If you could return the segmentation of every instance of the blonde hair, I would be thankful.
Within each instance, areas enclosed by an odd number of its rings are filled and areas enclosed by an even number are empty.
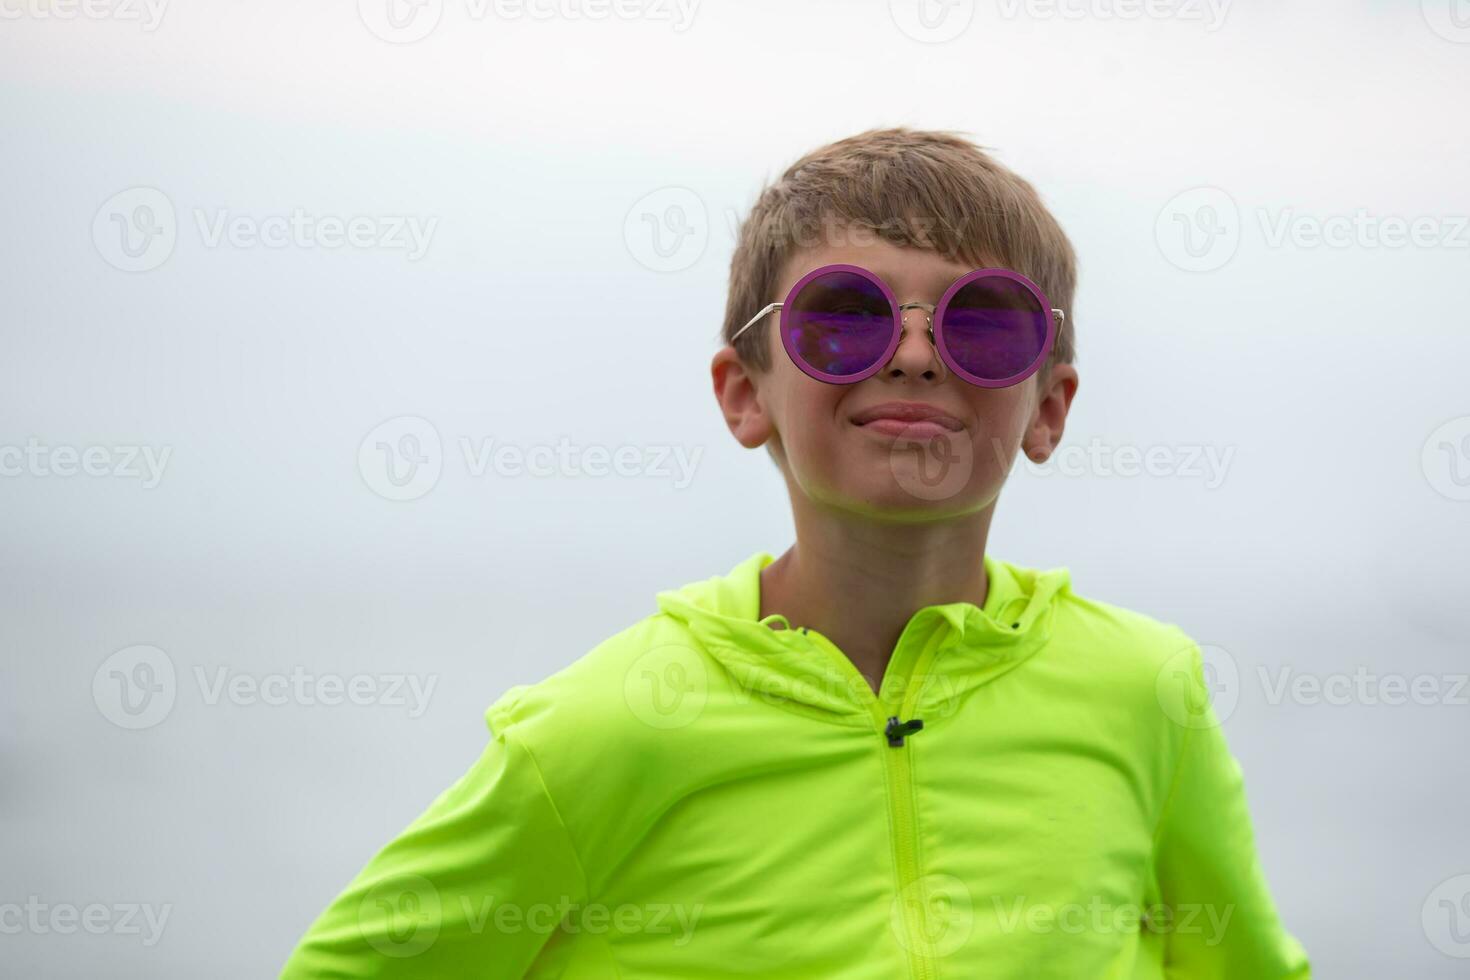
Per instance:
[[[730,283],[722,335],[725,343],[768,302],[785,298],[773,295],[788,259],[799,250],[826,242],[856,240],[850,229],[859,228],[894,244],[921,248],[976,266],[995,261],[1036,281],[1052,305],[1067,313],[1043,373],[1054,363],[1071,363],[1075,355],[1073,302],[1077,261],[1072,245],[1031,184],[990,157],[984,149],[951,131],[913,130],[901,127],[866,131],[814,150],[792,164],[777,182],[764,187],[741,226],[731,263]],[[762,370],[770,368],[766,333],[774,315],[747,331],[734,343],[741,358]]]

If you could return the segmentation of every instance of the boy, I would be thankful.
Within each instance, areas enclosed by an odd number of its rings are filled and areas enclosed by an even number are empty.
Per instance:
[[[1069,242],[1030,185],[954,134],[896,129],[868,132],[811,152],[761,195],[740,232],[713,388],[729,429],[744,447],[767,447],[790,490],[797,541],[779,560],[758,552],[724,575],[659,594],[659,610],[540,683],[512,688],[486,711],[492,737],[480,761],[368,865],[314,924],[286,966],[286,977],[841,978],[1307,978],[1306,955],[1280,924],[1256,857],[1239,771],[1216,724],[1197,646],[1177,628],[1074,594],[1066,571],[1019,568],[985,552],[996,501],[1018,449],[1039,462],[1056,449],[1076,387],[1071,310],[1076,264]]]

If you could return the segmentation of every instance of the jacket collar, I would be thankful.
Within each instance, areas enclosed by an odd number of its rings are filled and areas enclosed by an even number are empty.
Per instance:
[[[969,691],[1009,671],[1044,647],[1050,636],[1056,597],[1070,589],[1070,574],[1065,568],[1040,572],[1011,564],[986,554],[983,558],[989,586],[984,608],[963,601],[923,607],[915,613],[903,631],[884,680],[879,706],[889,712],[905,702],[932,717],[954,711]],[[875,696],[854,666],[824,638],[797,628],[777,629],[772,624],[792,626],[778,613],[759,620],[759,574],[775,558],[760,551],[736,565],[729,573],[657,594],[659,611],[685,624],[697,641],[729,671],[741,689],[772,701],[785,701],[837,715],[871,717]]]

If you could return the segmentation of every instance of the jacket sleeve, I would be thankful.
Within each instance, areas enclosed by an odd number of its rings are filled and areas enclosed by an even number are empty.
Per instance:
[[[529,749],[510,732],[495,735],[475,765],[396,838],[384,847],[315,921],[292,954],[281,975],[285,978],[521,978],[570,907],[585,903],[586,876]]]
[[[1311,974],[1304,948],[1283,928],[1256,851],[1240,767],[1228,748],[1204,681],[1200,651],[1191,644],[1192,677],[1185,711],[1171,713],[1183,729],[1172,785],[1155,837],[1155,870],[1162,908],[1151,911],[1148,928],[1164,932],[1166,976],[1191,980],[1250,978],[1256,980],[1307,980]]]

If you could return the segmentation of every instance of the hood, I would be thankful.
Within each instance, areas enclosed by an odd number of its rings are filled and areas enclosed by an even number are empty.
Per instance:
[[[967,693],[1010,670],[1044,647],[1050,635],[1056,597],[1070,589],[1070,574],[1065,567],[1042,572],[1019,567],[987,555],[983,559],[989,585],[984,608],[965,602],[926,606],[914,613],[901,635],[878,700],[891,709],[903,702],[905,689],[917,684],[913,703],[931,716],[954,710]],[[815,632],[793,627],[780,613],[759,619],[759,573],[775,559],[762,551],[741,562],[728,573],[657,594],[660,612],[686,625],[697,641],[728,670],[742,689],[838,715],[860,714],[866,719],[873,711],[873,693],[856,669],[835,646]]]

